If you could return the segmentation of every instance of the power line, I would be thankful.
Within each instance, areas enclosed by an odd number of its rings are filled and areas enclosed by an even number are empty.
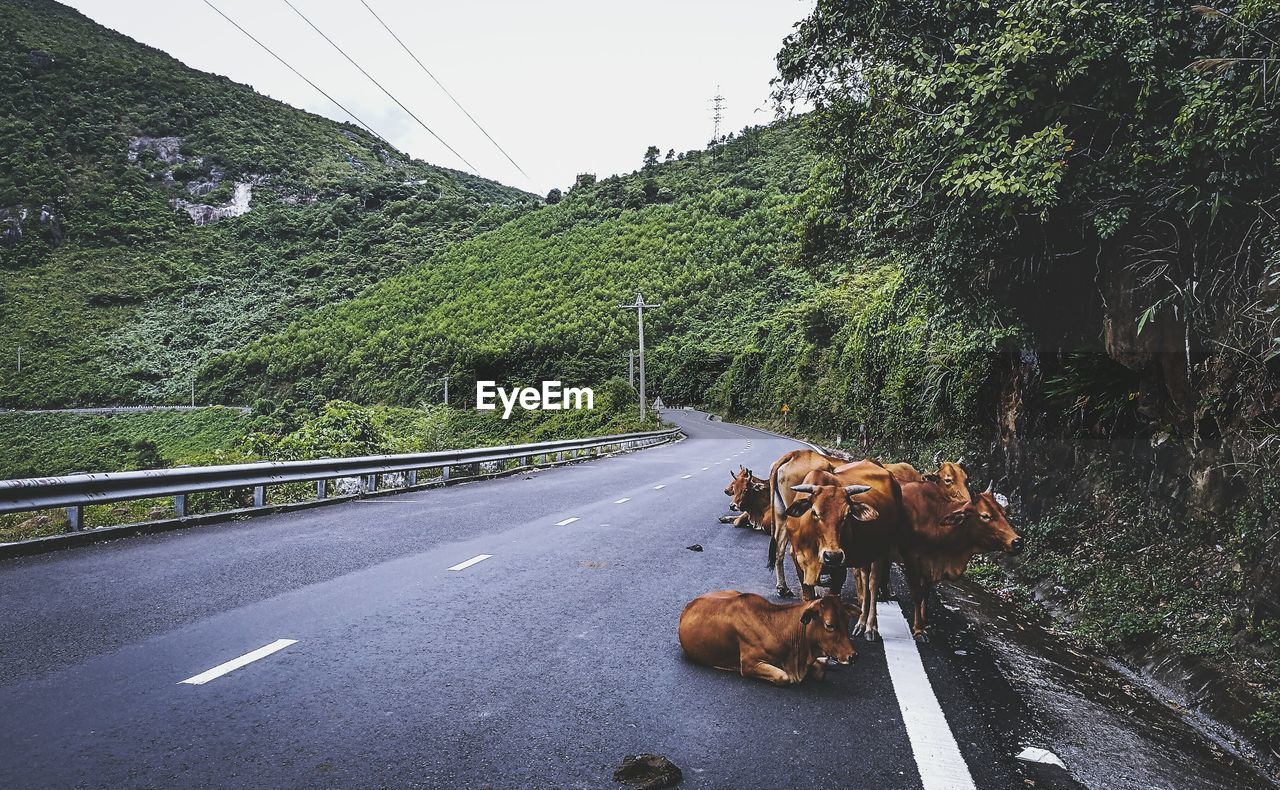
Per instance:
[[[451,146],[446,142],[383,86],[341,48],[288,0],[283,0],[288,6],[335,49],[421,126],[467,166],[474,173],[478,174],[477,169]]]
[[[271,55],[278,61],[328,100],[339,108],[366,130],[387,145],[394,147],[388,140],[377,132],[370,126],[291,65],[208,0],[202,1],[247,37]]]
[[[392,29],[374,10],[365,0],[360,0],[370,13],[417,64],[422,70],[451,100],[463,113],[506,158],[523,175],[528,178],[528,174],[520,166],[496,141],[420,60],[414,53],[395,33]]]

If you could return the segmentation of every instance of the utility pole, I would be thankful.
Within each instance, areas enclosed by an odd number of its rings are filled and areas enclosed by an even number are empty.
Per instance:
[[[439,379],[443,382],[444,390],[443,399],[444,405],[448,406],[449,398],[449,382],[450,376],[444,376]]]
[[[191,405],[193,408],[196,404],[195,399],[195,393],[196,375],[193,370],[191,378],[190,385],[190,391]]]
[[[17,348],[17,373],[21,375],[22,367],[22,347],[20,344]]]
[[[628,355],[628,360],[629,364],[628,369],[628,376],[629,384],[635,389],[635,354],[634,350],[629,350]]]
[[[639,345],[638,362],[639,384],[639,410],[641,422],[645,421],[646,413],[644,354],[645,349],[644,336],[644,309],[650,309],[659,308],[663,305],[656,303],[645,303],[642,294],[637,292],[635,304],[618,305],[619,309],[636,310],[638,321],[638,337]]]

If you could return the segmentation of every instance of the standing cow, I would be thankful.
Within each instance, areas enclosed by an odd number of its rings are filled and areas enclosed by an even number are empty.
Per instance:
[[[973,556],[979,553],[1001,551],[1015,555],[1023,549],[1023,540],[1008,523],[1005,512],[1007,500],[990,486],[983,492],[961,501],[951,498],[943,487],[931,482],[905,484],[901,487],[904,512],[904,529],[898,545],[899,558],[902,563],[914,604],[913,635],[919,641],[927,641],[926,600],[928,594],[939,581],[961,577]]]
[[[814,471],[799,485],[791,487],[798,495],[787,510],[786,528],[791,540],[793,557],[805,597],[813,597],[813,587],[824,571],[831,577],[830,589],[838,595],[850,567],[858,569],[860,612],[854,634],[864,633],[869,641],[879,636],[876,606],[875,565],[893,554],[901,530],[903,513],[900,484],[887,468],[876,461],[864,460],[841,465],[832,472]]]
[[[769,483],[773,522],[767,566],[775,571],[778,595],[782,597],[789,597],[793,595],[786,582],[784,558],[789,545],[789,537],[787,533],[785,512],[797,496],[792,486],[801,484],[809,473],[815,471],[831,471],[845,461],[811,450],[793,450],[781,456],[771,467]]]

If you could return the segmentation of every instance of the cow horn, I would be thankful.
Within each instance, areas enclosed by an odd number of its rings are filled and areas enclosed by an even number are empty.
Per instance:
[[[728,472],[730,475],[732,480],[737,478],[737,474],[736,474],[730,470]]]
[[[966,463],[966,457],[962,454],[955,462],[956,465],[964,468]]]
[[[987,489],[985,489],[984,493],[989,494],[993,493],[994,489],[994,481],[992,480],[989,484]]]
[[[815,486],[811,484],[800,484],[791,486],[791,490],[802,493],[808,493],[812,494],[815,490]]]
[[[941,460],[941,451],[936,452],[932,462],[935,468],[940,466]]]
[[[847,496],[851,496],[863,493],[870,490],[871,486],[855,484],[853,485],[844,486],[844,490]]]

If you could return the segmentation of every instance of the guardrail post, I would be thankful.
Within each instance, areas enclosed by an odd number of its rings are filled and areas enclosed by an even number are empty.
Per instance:
[[[440,471],[441,471],[440,477],[442,481],[448,481],[450,478],[450,466],[443,466]]]
[[[325,499],[327,496],[327,482],[324,478],[316,481],[316,499]]]
[[[531,458],[529,456],[525,456],[518,459],[519,467],[526,467],[530,465]]]
[[[178,494],[173,497],[175,512],[177,518],[185,518],[187,514],[187,494]]]
[[[417,484],[417,470],[411,470],[406,473],[405,480],[405,486],[406,488],[414,486]]]
[[[83,530],[83,506],[76,505],[67,508],[66,510],[69,523],[68,532],[78,532]]]
[[[265,492],[266,488],[264,485],[254,486],[253,495],[253,503],[254,507],[264,507],[266,502]]]
[[[366,492],[374,492],[377,490],[378,476],[376,473],[367,475]]]

